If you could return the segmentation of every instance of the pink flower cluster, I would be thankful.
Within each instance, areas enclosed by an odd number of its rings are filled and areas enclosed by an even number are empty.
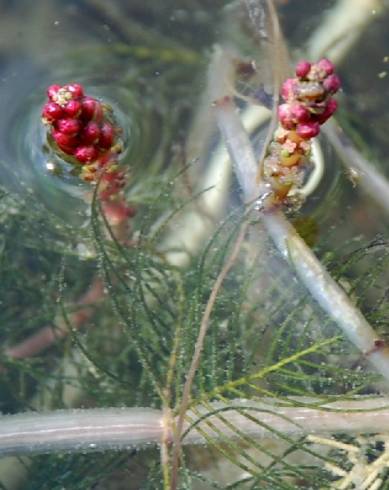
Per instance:
[[[99,183],[98,194],[105,215],[111,225],[121,227],[123,232],[123,224],[136,213],[135,208],[127,205],[122,191],[126,181],[125,174],[118,164],[118,155],[122,150],[123,144],[120,138],[122,131],[115,123],[112,108],[92,97],[85,95],[83,86],[77,83],[71,83],[61,86],[56,84],[48,87],[47,92],[48,99],[42,110],[42,121],[49,129],[48,141],[58,155],[75,167],[80,178],[85,181],[94,184]]]
[[[81,179],[90,182],[97,182],[102,172],[102,186],[108,194],[113,194],[119,191],[124,185],[124,173],[118,170],[117,161],[117,155],[123,149],[119,137],[121,130],[114,123],[111,109],[95,98],[85,95],[83,86],[77,83],[71,83],[61,86],[56,84],[50,86],[47,90],[48,99],[42,110],[42,120],[50,129],[50,135],[49,140],[67,161],[77,166]]]
[[[314,64],[304,60],[299,62],[296,67],[296,77],[287,79],[282,86],[281,94],[285,102],[278,107],[279,125],[268,148],[263,167],[263,176],[272,186],[274,203],[287,203],[291,189],[298,189],[303,183],[306,169],[310,163],[311,139],[319,134],[320,128],[337,109],[337,101],[332,97],[340,88],[340,79],[334,72],[334,65],[327,59],[322,59]]]
[[[281,94],[286,103],[279,106],[278,111],[279,120],[283,128],[287,130],[296,130],[297,134],[304,139],[309,139],[318,135],[320,131],[320,126],[337,110],[337,101],[331,96],[339,90],[341,84],[339,78],[334,72],[334,65],[327,59],[323,58],[319,62],[312,64],[307,61],[300,61],[296,67],[296,78],[287,79],[282,86]]]

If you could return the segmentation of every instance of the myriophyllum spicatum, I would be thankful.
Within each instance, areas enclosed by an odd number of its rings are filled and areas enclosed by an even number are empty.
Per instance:
[[[296,77],[287,79],[283,84],[281,91],[283,102],[278,108],[279,125],[268,148],[268,152],[263,164],[263,178],[271,185],[273,192],[273,204],[282,203],[288,203],[293,190],[297,190],[302,185],[305,175],[306,169],[310,166],[311,140],[319,134],[320,128],[337,109],[337,101],[332,97],[340,88],[340,79],[334,72],[334,65],[328,60],[324,58],[313,64],[305,60],[298,62],[295,71]]]

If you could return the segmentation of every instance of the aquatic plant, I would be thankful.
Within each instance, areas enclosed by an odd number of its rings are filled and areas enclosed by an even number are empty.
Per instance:
[[[311,155],[311,147],[310,140],[319,135],[320,127],[333,115],[337,108],[337,101],[332,97],[340,88],[340,79],[334,72],[334,65],[328,60],[324,58],[313,65],[305,60],[299,62],[296,66],[296,78],[289,78],[283,83],[281,92],[284,103],[278,106],[278,116],[280,125],[274,133],[273,138],[268,147],[268,153],[260,169],[261,175],[270,185],[276,202],[284,202],[292,190],[298,190],[302,185],[307,166],[309,167]]]
[[[188,161],[182,166],[158,164],[164,172],[139,174],[113,149],[121,138],[114,113],[104,107],[104,97],[84,95],[83,86],[65,83],[51,91],[42,113],[46,123],[43,148],[65,162],[82,192],[87,226],[77,227],[62,222],[34,197],[3,191],[1,205],[5,236],[18,232],[18,242],[3,242],[4,300],[15,305],[14,291],[20,292],[22,313],[2,312],[6,345],[1,358],[4,397],[2,412],[20,412],[0,418],[0,453],[23,455],[23,465],[29,476],[28,488],[117,488],[121,479],[130,488],[328,488],[358,485],[362,488],[378,488],[385,481],[386,437],[380,433],[388,418],[388,404],[381,376],[364,368],[366,360],[388,379],[388,357],[384,337],[387,314],[385,276],[389,247],[380,236],[351,249],[340,245],[329,255],[316,248],[324,267],[289,222],[298,207],[291,204],[292,188],[310,202],[303,180],[309,179],[311,138],[335,106],[331,95],[338,86],[329,61],[297,64],[296,78],[286,84],[284,107],[277,100],[278,74],[274,74],[273,118],[262,153],[241,125],[257,97],[249,89],[241,95],[238,80],[248,59],[228,48],[216,47],[210,64],[206,122],[214,116],[224,140],[210,142],[213,151],[205,156],[208,167]],[[261,21],[257,31],[265,30],[268,45],[280,51],[282,46],[272,2],[247,1],[249,18]],[[297,174],[287,186],[271,169],[293,162]],[[226,144],[238,183],[230,199],[227,185],[231,164],[217,152]],[[219,478],[206,468],[211,455],[216,465],[224,460],[234,463],[234,468]],[[316,86],[312,105],[301,110],[297,85],[305,98],[311,82]],[[120,184],[107,194],[104,179],[111,170]],[[103,123],[114,129],[110,144],[100,144]],[[47,355],[29,358],[36,346],[53,348]],[[79,107],[87,100],[95,108],[85,120]],[[4,462],[14,473],[22,472],[15,459]],[[45,289],[37,287],[36,270],[45,277]],[[276,128],[279,120],[286,132],[281,140]],[[217,167],[219,181],[208,178]],[[138,211],[118,213],[117,207]],[[0,466],[0,481],[4,481],[5,470]],[[367,176],[371,190],[377,182]],[[353,147],[340,144],[343,153]],[[47,455],[25,458],[43,451]],[[75,96],[68,87],[79,87]],[[288,155],[280,148],[287,142]],[[246,88],[252,82],[246,72]],[[71,101],[70,114],[64,112]]]
[[[121,138],[123,131],[116,122],[112,107],[107,104],[103,104],[95,98],[85,95],[83,85],[76,83],[72,83],[62,86],[57,84],[49,86],[47,90],[48,99],[42,110],[42,122],[49,127],[48,136],[49,144],[55,145],[54,151],[73,166],[73,172],[82,180],[98,187],[98,198],[111,225],[117,226],[130,217],[134,216],[135,210],[125,204],[122,190],[125,185],[125,174],[120,165],[119,157],[123,150],[124,143]]]

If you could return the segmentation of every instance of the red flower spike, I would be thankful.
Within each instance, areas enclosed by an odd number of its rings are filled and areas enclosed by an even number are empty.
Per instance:
[[[77,118],[80,114],[82,109],[81,102],[77,100],[71,100],[65,105],[64,110],[67,115],[73,118]]]
[[[300,78],[304,79],[308,74],[310,71],[311,67],[311,63],[305,60],[301,60],[303,61],[298,62],[296,66],[295,72],[297,77]]]
[[[87,144],[94,144],[98,142],[101,133],[99,125],[95,122],[94,121],[90,121],[85,127],[82,132],[82,141],[86,143]]]
[[[98,151],[94,146],[90,145],[88,146],[80,146],[75,150],[74,155],[77,160],[82,163],[90,163],[93,161],[95,161],[98,155]]]
[[[63,116],[63,108],[54,102],[47,102],[44,106],[42,112],[42,117],[46,120],[51,123],[59,119]]]
[[[81,84],[74,83],[63,85],[54,85],[48,88],[48,93],[49,100],[42,109],[43,122],[49,126],[50,136],[55,143],[54,152],[59,149],[67,155],[71,155],[73,159],[67,159],[70,164],[81,164],[82,168],[79,174],[80,178],[85,181],[97,183],[101,170],[106,171],[106,175],[103,179],[104,183],[98,197],[102,200],[116,198],[125,184],[124,174],[118,168],[118,157],[115,145],[116,134],[121,130],[112,125],[113,116],[111,109],[95,98],[88,96],[84,96],[84,90]],[[129,213],[128,208],[124,207],[120,210],[124,214]],[[66,159],[63,153],[61,156]]]
[[[282,86],[281,95],[285,102],[278,106],[279,124],[268,147],[268,151],[263,164],[263,176],[272,189],[273,198],[269,201],[275,205],[290,202],[289,198],[293,190],[298,192],[304,180],[304,169],[308,166],[312,145],[310,140],[318,135],[320,131],[320,126],[337,110],[337,101],[330,96],[338,91],[341,84],[339,78],[334,72],[334,65],[328,60],[324,58],[313,64],[305,60],[300,61],[295,68],[296,77],[287,79]],[[109,193],[112,187],[117,186],[117,182],[115,181],[104,190]]]
[[[73,98],[73,99],[77,99],[83,97],[84,93],[84,90],[81,84],[76,83],[73,83],[66,85],[64,88],[72,94]]]
[[[61,86],[57,84],[52,84],[54,85],[50,85],[47,90],[47,94],[50,100],[54,100],[53,99],[57,93],[61,88]]]
[[[318,122],[312,121],[311,122],[303,123],[297,125],[297,133],[301,138],[306,139],[310,139],[318,135],[320,131],[320,125]]]
[[[99,142],[99,146],[102,148],[107,149],[111,148],[113,144],[115,136],[115,131],[112,125],[108,123],[104,122],[101,126],[101,133]]]
[[[70,118],[64,118],[66,119],[61,119],[57,121],[56,125],[58,130],[63,133],[67,135],[73,135],[77,134],[80,130],[81,128],[81,124],[79,120],[78,119]]]

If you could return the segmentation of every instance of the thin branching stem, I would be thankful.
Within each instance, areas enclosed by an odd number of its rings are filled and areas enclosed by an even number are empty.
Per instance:
[[[262,177],[263,165],[266,154],[266,147],[270,144],[273,133],[276,129],[278,123],[277,114],[277,109],[280,97],[279,94],[282,82],[289,73],[285,68],[288,66],[288,55],[281,28],[274,4],[271,0],[245,0],[246,7],[249,13],[249,16],[257,31],[261,29],[260,25],[261,21],[259,12],[268,11],[269,25],[266,32],[267,38],[267,43],[269,54],[269,59],[272,59],[273,97],[273,106],[268,134],[267,134],[259,160],[256,178],[258,184]]]
[[[40,353],[43,350],[49,347],[55,342],[68,335],[69,329],[65,322],[62,318],[57,321],[55,325],[51,325],[43,327],[34,334],[33,334],[14,346],[5,349],[5,355],[13,359],[21,359],[33,356]],[[97,306],[105,297],[103,283],[99,278],[95,278],[87,291],[81,297],[77,302],[78,310],[70,315],[69,319],[74,329],[79,329],[91,318],[94,313]]]
[[[233,249],[230,255],[219,274],[214,284],[204,311],[199,330],[191,363],[184,386],[181,402],[173,439],[172,472],[171,489],[175,490],[177,486],[178,471],[180,451],[180,439],[183,428],[185,415],[187,409],[190,402],[190,395],[193,383],[199,364],[204,345],[205,338],[208,330],[210,317],[221,287],[226,277],[236,260],[238,255],[249,223],[244,223],[235,242]]]

